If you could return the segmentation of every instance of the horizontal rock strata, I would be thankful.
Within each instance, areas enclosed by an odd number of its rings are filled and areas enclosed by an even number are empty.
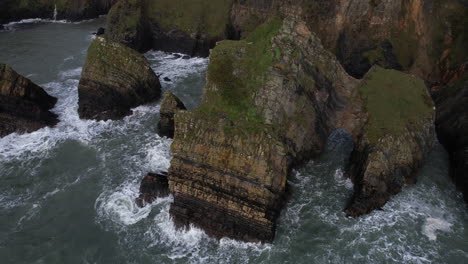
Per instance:
[[[28,79],[18,74],[9,66],[4,64],[0,64],[0,138],[14,132],[31,132],[47,126],[54,126],[58,121],[57,116],[49,111],[53,108],[58,99],[49,95],[41,88]]]

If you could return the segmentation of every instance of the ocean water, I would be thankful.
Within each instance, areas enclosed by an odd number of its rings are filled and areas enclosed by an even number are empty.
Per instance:
[[[42,86],[48,92],[59,99],[53,111],[59,115],[60,122],[55,128],[45,128],[29,134],[13,134],[0,139],[0,263],[267,263],[468,263],[468,209],[448,177],[448,163],[445,151],[438,142],[418,176],[418,184],[408,186],[381,210],[356,219],[345,217],[342,211],[352,192],[353,184],[342,175],[353,142],[345,132],[338,130],[330,137],[325,151],[319,158],[296,170],[289,181],[293,195],[279,218],[276,240],[271,244],[244,243],[228,239],[214,240],[195,227],[187,231],[176,230],[168,213],[172,197],[157,200],[154,204],[139,209],[134,203],[142,177],[149,171],[163,171],[168,169],[171,157],[170,149],[171,141],[156,134],[159,111],[159,102],[135,108],[133,114],[120,121],[101,122],[80,120],[77,113],[78,101],[77,88],[88,45],[93,39],[92,33],[104,23],[102,19],[78,22],[30,20],[9,24],[6,31],[0,31],[0,63],[8,63],[19,72]],[[150,51],[146,55],[161,80],[167,76],[171,81],[162,81],[163,91],[173,91],[191,110],[200,103],[208,62],[207,58],[193,58],[186,60],[164,52]]]

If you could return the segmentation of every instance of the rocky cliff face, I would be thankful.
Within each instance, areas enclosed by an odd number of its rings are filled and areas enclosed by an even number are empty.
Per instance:
[[[229,20],[229,11],[231,7],[231,0],[215,0],[211,1],[197,0],[186,1],[182,0],[151,0],[147,1],[137,0],[121,0],[110,12],[111,15],[107,22],[107,27],[110,31],[108,36],[116,40],[125,43],[130,43],[133,48],[136,44],[138,50],[143,51],[151,48],[173,52],[181,52],[195,56],[207,56],[209,49],[213,47],[216,41],[227,38],[226,30]]]
[[[206,86],[202,104],[198,109],[192,112],[183,111],[176,114],[176,125],[174,142],[172,146],[173,158],[169,172],[169,185],[175,199],[170,211],[178,224],[193,223],[205,229],[208,233],[218,237],[226,236],[249,241],[271,241],[274,237],[275,223],[283,202],[287,178],[293,165],[320,153],[326,139],[332,128],[341,125],[352,131],[358,131],[360,119],[348,119],[338,122],[338,117],[346,115],[356,117],[362,109],[349,99],[354,98],[357,103],[360,99],[352,89],[358,82],[345,73],[332,54],[323,49],[318,38],[311,32],[304,23],[290,18],[284,20],[274,19],[256,29],[244,41],[222,41],[211,53]]]
[[[97,36],[88,49],[88,53],[78,88],[79,98],[79,107],[78,111],[81,118],[101,120],[114,119],[120,119],[131,113],[131,108],[135,107],[142,104],[155,101],[160,98],[161,88],[158,78],[151,68],[145,57],[132,49],[112,40]]]
[[[54,126],[58,121],[57,116],[49,111],[55,104],[57,99],[47,94],[43,89],[32,82],[28,79],[18,74],[9,66],[4,64],[0,64],[0,138],[14,132],[31,132],[46,126]]]
[[[0,4],[0,10],[2,10],[0,17],[0,24],[2,24],[28,18],[44,18],[53,19],[55,7],[57,9],[57,19],[78,20],[93,18],[106,13],[117,0],[25,0],[21,1],[13,0],[3,0]]]
[[[366,76],[358,88],[364,101],[369,117],[362,134],[351,156],[349,173],[355,185],[355,191],[352,200],[346,209],[347,215],[356,216],[368,213],[373,210],[380,208],[389,200],[391,196],[400,192],[405,183],[412,183],[416,181],[416,172],[432,148],[434,140],[434,106],[422,79],[393,70],[385,70],[379,67],[374,67]]]
[[[444,87],[438,92],[436,97],[437,113],[436,126],[439,140],[446,148],[449,154],[451,165],[451,175],[455,183],[464,194],[465,200],[468,204],[468,107],[468,73],[464,66],[459,80],[457,80]]]
[[[350,132],[358,143],[353,156],[355,166],[350,171],[356,186],[356,192],[347,213],[356,216],[380,207],[409,180],[430,150],[433,142],[433,105],[422,80],[402,73],[375,68],[361,81],[349,76],[333,54],[323,47],[320,40],[304,20],[304,9],[302,5],[282,6],[279,18],[268,18],[266,22],[248,34],[244,40],[219,42],[211,52],[206,86],[201,106],[192,112],[180,111],[175,118],[175,135],[172,150],[174,155],[169,172],[169,185],[174,197],[171,213],[178,224],[194,223],[216,237],[226,236],[249,241],[270,241],[274,236],[275,222],[281,208],[286,187],[286,180],[292,167],[320,153],[328,136],[333,129],[342,128]]]
[[[186,108],[182,101],[170,92],[166,92],[161,103],[160,114],[160,120],[158,124],[158,133],[161,137],[166,136],[164,137],[174,138],[174,117],[176,113],[182,110],[186,110]]]

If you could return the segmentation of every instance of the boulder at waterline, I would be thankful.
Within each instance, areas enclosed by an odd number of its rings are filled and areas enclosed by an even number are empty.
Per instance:
[[[432,148],[435,136],[434,125],[434,106],[423,80],[394,70],[386,70],[375,65],[367,74],[361,84],[359,90],[366,106],[369,118],[357,144],[351,156],[350,169],[350,175],[355,185],[355,192],[351,201],[345,211],[348,216],[358,216],[380,208],[389,200],[391,196],[400,192],[405,183],[416,182],[415,174]]]
[[[104,37],[96,37],[96,39],[91,43],[81,77],[78,89],[79,97],[79,114],[81,118],[86,119],[106,120],[110,119],[115,120],[120,119],[127,115],[131,114],[131,108],[147,103],[154,102],[160,98],[161,90],[161,86],[158,78],[143,55],[124,45]]]
[[[58,99],[49,95],[41,88],[28,79],[18,74],[9,66],[4,64],[0,64],[0,138],[14,132],[31,132],[46,126],[54,126],[58,121],[57,116],[49,111],[53,108]]]
[[[174,134],[174,116],[178,111],[182,110],[186,110],[186,108],[182,101],[170,92],[165,92],[161,105],[160,112],[160,120],[158,124],[158,134],[162,137],[164,136],[169,138],[173,138]]]
[[[136,199],[136,203],[139,207],[143,207],[147,203],[151,203],[157,198],[162,197],[166,197],[170,194],[169,190],[167,172],[160,172],[158,173],[148,173],[143,179],[140,185],[140,196]]]

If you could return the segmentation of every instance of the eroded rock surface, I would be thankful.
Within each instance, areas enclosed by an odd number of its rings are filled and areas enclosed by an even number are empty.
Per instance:
[[[0,64],[0,138],[14,132],[31,132],[47,126],[54,126],[58,121],[57,116],[48,110],[53,108],[58,99],[49,95],[41,88],[28,79],[18,74],[9,66],[4,64]]]
[[[226,236],[248,241],[270,241],[274,238],[276,220],[284,200],[287,178],[293,165],[320,153],[331,129],[341,125],[353,131],[358,126],[360,118],[350,118],[339,123],[337,118],[346,114],[359,116],[360,106],[353,103],[360,100],[357,93],[352,89],[358,82],[346,74],[332,54],[323,49],[318,38],[313,35],[304,23],[289,19],[283,20],[273,19],[253,32],[244,41],[222,41],[211,53],[206,85],[202,105],[193,112],[182,111],[176,114],[175,120],[176,130],[172,146],[173,158],[169,172],[169,185],[175,199],[170,211],[177,223],[185,225],[191,222],[205,229],[208,233],[217,237]]]
[[[143,207],[145,204],[149,204],[158,198],[162,197],[166,197],[170,194],[169,190],[167,173],[163,172],[158,173],[148,173],[143,179],[140,185],[140,196],[136,199],[136,203],[139,207]]]
[[[385,70],[379,67],[374,67],[366,76],[359,87],[360,91],[369,114],[369,118],[351,156],[349,173],[355,185],[355,192],[351,201],[346,210],[346,214],[352,216],[358,216],[380,208],[389,200],[392,195],[399,193],[405,184],[416,182],[416,171],[422,164],[431,149],[435,138],[434,124],[434,106],[424,83],[421,79],[393,70]]]
[[[160,112],[160,120],[158,124],[158,133],[161,137],[165,137],[174,138],[174,115],[178,112],[182,110],[186,110],[186,108],[182,101],[170,92],[165,92],[161,105]]]
[[[102,37],[96,37],[88,49],[88,53],[78,88],[79,100],[79,107],[78,111],[81,118],[88,119],[104,120],[113,119],[120,119],[127,115],[131,114],[131,108],[147,103],[154,102],[160,98],[161,88],[158,78],[151,68],[145,57],[132,49],[112,40]]]

